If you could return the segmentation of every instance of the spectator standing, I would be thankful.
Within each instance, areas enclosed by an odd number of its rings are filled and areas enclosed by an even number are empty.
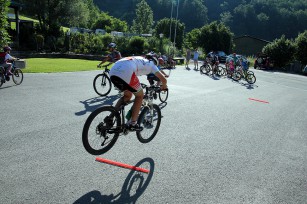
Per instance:
[[[198,70],[198,61],[199,53],[197,48],[195,48],[194,55],[193,54],[194,68],[196,70]]]
[[[188,48],[187,47],[186,54],[186,68],[188,69],[189,68],[189,64],[191,57],[191,50]]]

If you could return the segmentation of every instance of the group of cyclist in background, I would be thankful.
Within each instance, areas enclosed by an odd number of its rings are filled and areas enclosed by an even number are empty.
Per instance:
[[[238,81],[241,79],[245,79],[249,84],[253,84],[256,82],[256,78],[254,74],[254,72],[248,70],[249,68],[249,63],[247,59],[242,56],[235,53],[232,54],[228,56],[227,57],[225,61],[225,66],[221,66],[219,63],[219,59],[217,53],[216,55],[213,51],[209,53],[208,53],[205,60],[203,65],[201,66],[200,71],[203,74],[209,75],[210,72],[212,76],[226,76],[233,79],[234,81]]]
[[[140,111],[144,95],[143,89],[140,82],[138,76],[147,75],[148,80],[152,85],[156,81],[160,81],[161,90],[167,90],[167,79],[168,75],[160,69],[160,65],[164,64],[164,59],[153,52],[148,53],[142,56],[131,56],[122,58],[121,54],[116,48],[116,44],[112,42],[108,46],[110,53],[96,66],[100,68],[102,64],[106,62],[114,63],[109,73],[111,81],[116,88],[123,92],[123,96],[118,100],[115,107],[118,111],[121,105],[130,101],[133,95],[135,96],[132,108],[131,119],[127,122],[127,126],[130,131],[140,131],[143,129],[137,123],[138,115]]]
[[[234,73],[234,71],[238,68],[236,67],[240,67],[244,70],[242,71],[247,71],[249,68],[249,64],[247,60],[240,56],[239,58],[236,54],[237,53],[234,53],[226,57],[225,64],[225,69],[228,76],[229,76]],[[212,73],[214,74],[218,74],[218,72],[219,64],[220,64],[218,55],[213,51],[212,51],[208,53],[205,59],[204,64],[210,64],[212,68]]]

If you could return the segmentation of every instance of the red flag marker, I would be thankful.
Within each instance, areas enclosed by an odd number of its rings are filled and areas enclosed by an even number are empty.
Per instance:
[[[123,163],[110,160],[104,158],[96,157],[96,161],[109,164],[112,165],[132,170],[141,172],[149,174],[149,170],[142,168],[126,164]]]
[[[262,100],[251,98],[248,99],[251,100],[264,103],[269,103],[269,102]]]

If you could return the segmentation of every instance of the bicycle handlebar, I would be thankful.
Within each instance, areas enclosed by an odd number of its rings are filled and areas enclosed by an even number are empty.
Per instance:
[[[113,63],[110,63],[108,64],[102,66],[102,65],[97,66],[97,68],[102,68],[103,66],[106,70],[108,66],[112,64]]]
[[[152,89],[157,92],[163,91],[167,91],[168,89],[169,88],[163,89],[161,87],[153,85],[149,86],[148,86],[145,84],[141,83],[142,88],[144,89],[145,88],[147,92],[148,89]]]

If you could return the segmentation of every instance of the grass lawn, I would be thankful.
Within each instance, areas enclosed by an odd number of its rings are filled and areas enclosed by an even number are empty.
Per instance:
[[[24,60],[26,60],[26,68],[22,70],[25,73],[45,73],[64,72],[87,71],[92,70],[97,70],[97,65],[100,61],[87,60],[77,59],[52,58],[51,58],[29,58]]]

